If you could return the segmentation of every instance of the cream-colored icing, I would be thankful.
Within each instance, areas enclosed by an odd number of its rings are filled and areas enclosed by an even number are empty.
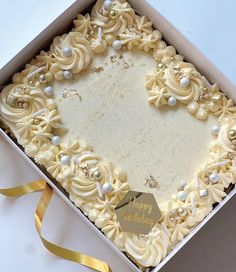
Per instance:
[[[169,234],[161,228],[163,227],[157,225],[157,226],[153,228],[149,235],[145,236],[139,235],[139,236],[132,234],[126,234],[125,247],[129,254],[131,254],[138,262],[147,267],[152,266],[156,266],[167,254],[170,245]]]
[[[115,36],[116,36],[122,33],[126,30],[126,28],[132,25],[135,17],[135,13],[134,11],[126,1],[114,1],[114,4],[113,9],[117,14],[114,19],[110,20],[109,16],[104,16],[109,14],[109,11],[105,10],[103,6],[104,1],[102,0],[98,0],[92,10],[91,15],[92,16],[94,20],[94,24],[96,24],[102,27],[105,34],[110,34],[110,33]],[[98,13],[101,9],[103,13],[103,14]]]
[[[0,98],[0,118],[11,130],[28,155],[44,167],[68,192],[70,198],[104,233],[110,239],[122,250],[126,251],[141,266],[155,266],[166,256],[170,249],[210,212],[214,203],[219,202],[226,195],[223,189],[236,182],[235,171],[235,154],[236,142],[234,137],[229,137],[229,130],[235,130],[236,116],[236,108],[231,100],[221,93],[217,85],[211,85],[197,71],[194,66],[183,61],[183,57],[176,54],[175,48],[162,41],[160,32],[152,29],[152,25],[147,18],[138,16],[125,0],[114,0],[110,11],[103,9],[103,0],[98,0],[92,11],[92,17],[79,15],[75,21],[75,28],[68,34],[55,38],[49,52],[42,51],[20,72],[13,76],[13,84],[3,89]],[[206,136],[205,143],[210,140],[209,127],[214,120],[213,115],[218,116],[218,123],[221,127],[219,135],[210,146],[208,155],[203,153],[199,158],[194,158],[197,164],[186,186],[176,188],[176,182],[170,191],[175,187],[176,191],[171,198],[163,192],[159,196],[165,196],[161,205],[162,217],[159,222],[147,236],[141,236],[125,233],[121,230],[114,211],[115,207],[133,185],[129,178],[134,174],[130,170],[131,162],[124,163],[124,167],[127,171],[121,169],[123,159],[116,160],[116,156],[126,147],[123,142],[111,141],[111,134],[105,135],[101,142],[107,141],[107,146],[100,146],[99,138],[94,139],[94,148],[102,157],[95,154],[91,146],[84,143],[91,135],[95,135],[93,130],[84,140],[83,133],[90,129],[102,131],[96,124],[89,126],[90,120],[96,120],[101,127],[101,119],[106,120],[105,129],[109,124],[114,135],[118,136],[132,131],[130,124],[136,120],[135,130],[141,123],[145,131],[152,129],[155,135],[156,123],[152,120],[159,120],[158,125],[163,128],[165,122],[175,130],[172,135],[179,131],[175,120],[183,119],[191,127],[181,127],[187,134],[175,136],[190,138],[194,133],[194,137],[203,129]],[[82,83],[87,74],[93,88],[90,94],[75,91],[76,97],[68,97],[71,108],[68,112],[82,109],[86,98],[89,105],[95,105],[87,121],[87,127],[76,126],[74,133],[69,125],[71,117],[60,107],[63,103],[57,99],[62,88],[78,84],[77,77]],[[154,147],[162,143],[158,150],[163,150],[163,145],[167,145],[166,150],[171,147],[167,143],[174,143],[165,127],[163,134],[152,137],[161,141],[151,141],[136,129],[136,135],[127,141],[133,144],[133,161],[141,155],[134,139],[138,138],[141,142],[139,147],[143,147],[143,166],[147,165],[150,157],[147,150],[151,149],[151,158],[155,160],[159,154],[163,159],[165,155],[172,158],[168,152],[156,153]],[[130,57],[136,65],[124,62],[122,58],[115,59],[103,70],[99,65],[104,57],[101,53],[106,55],[107,49],[116,39],[121,40],[123,50],[133,50],[123,54]],[[147,105],[147,100],[156,107],[163,105],[167,106],[171,95],[180,103],[187,104],[185,109],[198,119],[190,119],[181,105],[172,111],[155,110]],[[122,70],[115,79],[119,81],[120,88],[111,85],[118,61],[121,70],[129,68],[139,85],[135,86],[129,78],[128,84],[124,85],[129,75],[127,70],[121,79]],[[102,91],[107,102],[102,110],[95,111],[102,99],[97,96],[97,92],[106,82]],[[101,187],[107,179],[112,186],[110,191],[101,196]],[[48,97],[43,92],[44,87],[54,85],[54,96]],[[76,74],[71,81],[61,81],[61,85],[56,81],[65,79],[65,71]],[[59,135],[63,141],[56,146],[51,143],[52,135]],[[184,139],[174,147],[183,147],[187,153],[189,142]],[[116,122],[123,116],[123,124],[110,121],[119,105]],[[146,83],[147,91],[146,102],[143,96],[144,76],[148,72]],[[140,55],[137,64],[134,56],[137,49],[150,53]],[[188,78],[191,83],[184,87],[179,83],[183,76]],[[161,168],[157,173],[166,174],[158,161],[152,169]],[[101,178],[94,180],[93,174],[95,169],[100,171]],[[63,52],[63,47],[69,47],[72,53],[66,56]],[[212,172],[219,176],[215,183],[210,180]],[[185,153],[182,157],[193,157],[195,145],[190,154]],[[123,92],[125,93],[121,103],[116,95]],[[138,112],[139,120],[133,118],[132,111]],[[89,163],[85,164],[78,159],[84,156]],[[114,159],[115,165],[104,159],[104,155],[109,159]],[[207,160],[200,168],[201,156]],[[110,80],[105,79],[113,69]],[[136,183],[139,177],[135,179],[134,188],[139,189]],[[111,91],[107,97],[106,91],[110,86]],[[125,92],[129,86],[133,86],[130,92]],[[80,117],[89,112],[84,110]],[[116,149],[116,155],[110,152]],[[204,145],[201,141],[197,147]],[[138,66],[143,62],[146,66]],[[145,71],[149,66],[151,71]],[[127,106],[124,101],[130,101]],[[134,99],[130,98],[135,92]],[[137,103],[140,103],[137,111]],[[83,138],[78,140],[76,136]],[[154,114],[149,116],[150,111]],[[77,99],[81,99],[79,104]]]
[[[93,67],[103,67],[104,71],[97,73],[86,72],[69,82],[57,82],[53,85],[59,112],[63,122],[70,132],[64,137],[81,137],[94,146],[97,152],[110,161],[127,170],[130,188],[134,190],[150,192],[155,195],[159,204],[166,201],[176,192],[179,182],[183,180],[190,181],[193,173],[200,163],[204,163],[208,155],[207,147],[213,137],[210,131],[211,126],[216,123],[216,119],[212,117],[205,123],[193,119],[182,106],[169,112],[159,111],[147,106],[147,96],[145,92],[145,75],[154,65],[153,58],[149,55],[137,52],[122,52],[123,59],[119,62],[111,63],[111,56],[120,56],[114,50],[110,49],[107,55],[98,56],[93,62]],[[62,94],[65,87],[78,90],[82,99],[63,99]],[[152,189],[144,185],[146,179],[151,174],[156,178],[160,185],[159,189]],[[122,68],[122,62],[133,63],[128,69]],[[76,120],[70,116],[77,116]],[[181,126],[177,121],[181,119]]]
[[[78,73],[86,68],[89,64],[91,60],[91,50],[90,46],[88,42],[83,35],[78,32],[71,32],[68,34],[66,34],[60,37],[55,38],[50,50],[54,52],[55,62],[51,67],[56,67],[50,69],[56,78],[58,73],[54,72],[59,68],[61,70],[70,70],[74,73]],[[72,48],[72,52],[70,56],[64,56],[63,51],[64,47],[68,47]]]

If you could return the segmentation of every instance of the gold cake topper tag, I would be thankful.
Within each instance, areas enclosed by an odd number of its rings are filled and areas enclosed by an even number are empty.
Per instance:
[[[161,217],[161,212],[155,199],[153,194],[134,191],[129,191],[117,206],[116,205],[115,211],[121,226],[121,229],[126,232],[129,232],[137,234],[148,234],[158,221]]]

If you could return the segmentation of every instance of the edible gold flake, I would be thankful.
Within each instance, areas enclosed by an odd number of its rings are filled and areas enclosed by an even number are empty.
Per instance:
[[[134,66],[133,61],[132,63],[132,59],[125,60],[124,56],[122,54],[120,55],[114,55],[110,57],[111,62],[112,64],[116,63],[121,66],[121,69],[125,70],[129,68]]]
[[[78,90],[71,88],[65,88],[63,91],[62,96],[64,99],[68,99],[79,98],[80,102],[82,99],[82,98]]]
[[[144,184],[145,186],[149,186],[149,188],[154,189],[154,188],[156,189],[160,189],[160,185],[158,181],[151,175],[148,176],[150,177],[147,177]]]
[[[104,70],[104,68],[102,67],[95,67],[91,69],[91,72],[98,73],[105,71]]]

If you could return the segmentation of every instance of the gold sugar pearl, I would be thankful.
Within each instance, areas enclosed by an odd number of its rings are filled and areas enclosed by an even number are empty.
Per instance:
[[[33,121],[34,125],[39,125],[40,121],[39,119],[36,119]]]
[[[234,129],[230,129],[228,133],[229,140],[230,139],[235,139],[236,133],[236,131]]]
[[[210,95],[208,94],[204,94],[204,98],[208,100],[209,98],[210,100]]]
[[[200,101],[204,100],[204,96],[202,94],[199,98],[199,100],[202,100]]]
[[[96,32],[98,29],[98,25],[94,24],[93,27],[93,28]]]
[[[88,34],[84,37],[88,40],[90,39],[90,35]]]
[[[187,215],[187,211],[183,208],[182,207],[178,208],[178,213],[180,217],[185,217]]]
[[[39,81],[42,83],[45,83],[46,81],[46,75],[45,74],[41,74],[39,77]]]
[[[228,152],[227,156],[229,159],[233,159],[233,153],[229,152]]]
[[[28,103],[24,102],[23,104],[23,108],[26,109],[29,107]]]
[[[163,63],[159,63],[158,62],[157,67],[161,69],[164,68],[164,64]]]
[[[23,108],[24,107],[24,103],[22,102],[18,102],[18,106],[19,108]]]
[[[109,14],[112,19],[115,19],[116,18],[118,14],[117,11],[113,10],[111,10]]]
[[[221,99],[222,95],[219,93],[214,95],[213,94],[212,99],[214,101],[219,101]]]

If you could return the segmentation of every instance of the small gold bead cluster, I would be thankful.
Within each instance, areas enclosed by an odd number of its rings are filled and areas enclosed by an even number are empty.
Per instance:
[[[230,129],[228,132],[228,139],[230,140],[234,150],[236,150],[236,130],[234,129]]]
[[[172,209],[169,213],[169,217],[171,222],[175,222],[180,218],[182,218],[186,216],[187,215],[187,211],[184,207],[180,207],[177,209]]]

